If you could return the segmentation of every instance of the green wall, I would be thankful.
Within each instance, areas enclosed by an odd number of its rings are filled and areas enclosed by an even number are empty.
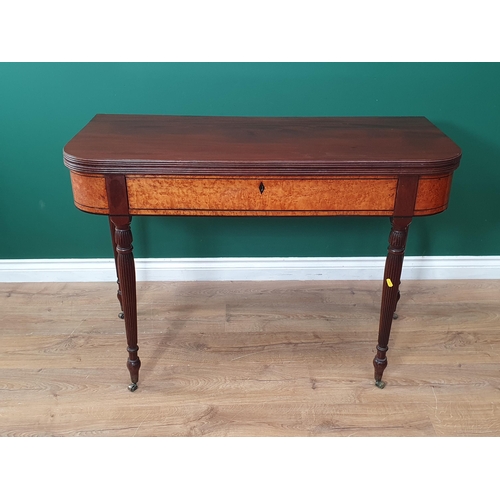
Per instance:
[[[407,255],[500,255],[500,64],[462,63],[91,63],[2,63],[0,69],[0,258],[83,258],[112,257],[107,217],[81,213],[73,205],[69,174],[62,162],[62,147],[97,113],[119,113],[263,116],[321,116],[424,115],[451,137],[463,150],[462,164],[455,174],[449,209],[441,215],[414,219],[410,232]],[[145,217],[133,219],[135,256],[140,257],[385,256],[389,226],[388,218],[254,218]]]

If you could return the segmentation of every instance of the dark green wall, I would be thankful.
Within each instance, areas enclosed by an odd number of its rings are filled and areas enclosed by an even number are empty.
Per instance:
[[[447,211],[437,216],[415,219],[411,228],[408,247],[408,255],[500,255],[500,64],[456,63],[285,63],[185,63],[22,64],[2,63],[0,69],[0,258],[91,258],[112,256],[106,217],[80,213],[73,205],[69,174],[62,162],[62,147],[97,113],[185,114],[190,115],[295,116],[424,115],[451,137],[463,150],[462,163],[454,178],[450,205]],[[133,220],[135,255],[141,257],[290,256],[385,256],[389,226],[387,218],[202,218],[144,217]]]

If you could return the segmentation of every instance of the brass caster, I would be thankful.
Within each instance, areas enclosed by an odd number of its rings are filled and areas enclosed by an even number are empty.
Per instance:
[[[139,386],[135,383],[133,383],[129,385],[128,388],[131,392],[134,392],[138,387]]]
[[[399,318],[397,317],[399,317],[397,313],[395,313],[393,315],[393,319],[395,320]]]
[[[119,318],[123,320],[124,318],[124,313],[122,312],[121,311],[118,315]]]
[[[386,383],[381,380],[379,381],[375,381],[375,384],[378,388],[383,389],[385,387]]]

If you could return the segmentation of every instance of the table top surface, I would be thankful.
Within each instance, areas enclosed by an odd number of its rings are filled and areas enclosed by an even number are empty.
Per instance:
[[[89,173],[229,175],[270,173],[304,175],[372,173],[389,174],[435,173],[454,170],[460,163],[461,149],[425,117],[231,117],[97,114],[65,147],[63,153],[65,165],[72,170]]]

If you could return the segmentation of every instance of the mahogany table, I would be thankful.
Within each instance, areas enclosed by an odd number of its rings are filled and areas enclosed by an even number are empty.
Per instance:
[[[127,364],[131,378],[130,391],[137,389],[140,360],[138,356],[137,329],[136,284],[130,221],[134,215],[216,216],[389,216],[392,224],[384,274],[378,340],[374,362],[376,386],[383,388],[382,375],[387,363],[386,355],[392,322],[399,296],[399,286],[408,229],[412,217],[440,213],[447,207],[453,173],[461,159],[461,149],[424,117],[305,118],[215,117],[141,115],[100,115],[95,116],[65,147],[63,152],[64,164],[69,168],[75,204],[82,211],[109,216],[118,280],[118,295],[124,320],[129,354]]]

